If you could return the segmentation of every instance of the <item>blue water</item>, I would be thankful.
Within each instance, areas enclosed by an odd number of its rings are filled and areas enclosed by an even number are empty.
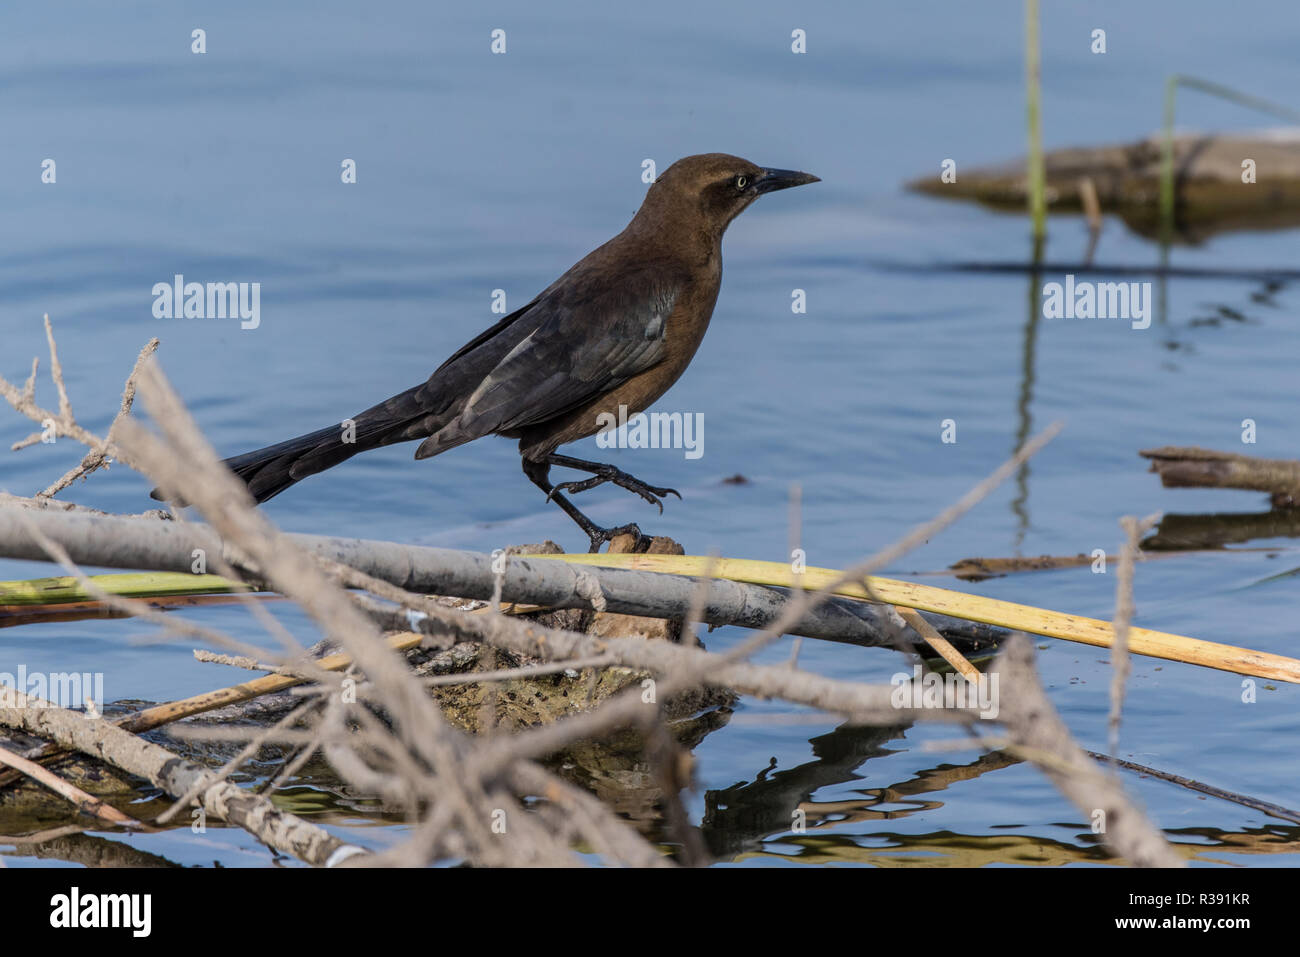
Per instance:
[[[731,227],[714,323],[691,369],[656,408],[704,414],[705,455],[690,461],[678,450],[598,450],[593,439],[567,449],[681,490],[662,515],[618,489],[584,493],[592,517],[678,538],[690,552],[785,560],[791,486],[801,486],[801,540],[811,564],[840,568],[890,542],[949,504],[1014,450],[1019,432],[1063,419],[1067,428],[1027,471],[888,573],[934,572],[963,557],[1114,551],[1122,515],[1267,510],[1261,495],[1161,489],[1136,450],[1185,443],[1287,459],[1299,455],[1293,408],[1300,290],[1292,283],[1260,304],[1258,281],[1170,279],[1167,324],[1137,331],[1118,321],[1039,322],[1025,400],[1029,276],[928,269],[964,260],[1026,261],[1029,251],[1025,218],[906,193],[901,184],[955,158],[959,170],[1020,155],[1025,147],[1021,4],[691,4],[670,0],[650,5],[490,3],[462,11],[406,1],[374,7],[325,1],[293,12],[241,1],[203,10],[158,3],[10,5],[0,15],[0,85],[4,86],[0,197],[9,226],[0,237],[0,374],[19,382],[45,348],[41,314],[52,317],[73,403],[84,426],[104,430],[138,349],[158,335],[162,365],[217,448],[229,455],[327,425],[420,381],[452,351],[492,322],[493,289],[514,309],[626,223],[640,202],[642,162],[717,150],[822,176],[822,184],[765,197]],[[722,860],[969,863],[1085,860],[1096,843],[1086,821],[1031,767],[1013,764],[903,798],[886,791],[935,768],[976,762],[974,750],[924,750],[954,732],[922,727],[876,742],[875,732],[840,732],[831,739],[863,757],[821,775],[818,739],[836,726],[777,703],[750,702],[697,749],[700,789],[689,806],[703,820],[706,792],[753,780],[769,765],[810,779],[808,836],[777,827],[739,842]],[[1046,6],[1042,30],[1044,131],[1047,147],[1138,140],[1158,127],[1164,77],[1190,72],[1275,100],[1293,99],[1299,14],[1289,1],[1225,5],[1197,0],[1170,10],[1118,2]],[[487,550],[550,538],[581,551],[584,538],[521,474],[513,442],[487,439],[417,464],[409,444],[372,452],[300,485],[265,508],[283,529]],[[1287,806],[1297,805],[1297,689],[1259,681],[1257,702],[1244,705],[1239,676],[1138,658],[1125,711],[1121,756]],[[1259,549],[1177,555],[1138,566],[1138,624],[1286,655],[1298,654],[1292,580],[1260,581],[1298,564],[1294,543],[1280,538]],[[0,669],[104,671],[108,698],[170,699],[240,680],[192,660],[187,646],[138,647],[152,626],[104,620],[11,628],[0,639]],[[1300,831],[1255,812],[1128,773],[1124,783],[1171,838],[1208,863],[1295,865]],[[1083,746],[1104,751],[1110,672],[1105,651],[1040,639],[1039,664],[1054,702]],[[151,288],[180,272],[191,280],[261,282],[261,324],[153,318]],[[1016,601],[1109,619],[1116,582],[1085,567],[956,586]],[[1179,267],[1295,268],[1297,232],[1230,233],[1172,253]],[[63,440],[0,456],[0,489],[31,495],[76,463],[82,451]],[[896,654],[804,641],[801,666],[845,678],[886,681],[901,665]],[[165,836],[131,836],[131,843],[187,863],[265,861],[240,833],[213,830],[202,849]],[[63,493],[63,498],[121,513],[147,509],[147,482],[119,466]],[[1191,92],[1180,99],[1179,125],[1217,131],[1273,122]],[[1108,216],[1096,260],[1131,266],[1155,263],[1157,249]],[[1048,259],[1079,262],[1088,242],[1080,219],[1051,220]],[[259,628],[239,610],[209,607],[191,617],[254,639]],[[398,829],[334,824],[358,841],[390,842]],[[48,565],[0,560],[0,579],[49,574]],[[31,423],[0,413],[0,447],[26,436]],[[1222,304],[1246,313],[1249,323],[1192,324]],[[1088,52],[1095,27],[1106,28],[1109,53]],[[1241,446],[1242,419],[1257,421],[1258,443]],[[807,54],[790,52],[792,29],[807,30]],[[207,54],[189,52],[194,28],[206,29]],[[344,158],[357,161],[357,184],[339,182]],[[57,183],[40,183],[43,159],[57,161]],[[507,53],[489,52],[494,28],[506,30]],[[807,314],[791,313],[792,290],[806,290]],[[741,634],[724,628],[708,644],[725,648]],[[957,443],[939,440],[944,419],[956,420]],[[284,609],[282,618],[308,637],[302,616]]]

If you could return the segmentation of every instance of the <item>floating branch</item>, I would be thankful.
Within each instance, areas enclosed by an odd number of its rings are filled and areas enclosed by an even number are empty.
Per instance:
[[[855,583],[834,588],[836,595],[877,601],[969,619],[1010,629],[1108,648],[1115,642],[1113,626],[1104,621],[903,581],[872,577],[867,580],[872,593]],[[1129,628],[1129,649],[1132,653],[1204,666],[1246,675],[1300,683],[1300,660],[1142,628]],[[638,555],[570,555],[536,557],[544,559],[557,558],[570,563],[660,571],[699,576],[710,574],[745,582],[793,587],[795,576],[787,563],[711,558],[696,556]],[[841,579],[841,571],[808,567],[799,577],[804,589],[821,589]]]
[[[28,531],[32,526],[64,548],[76,564],[99,567],[154,568],[181,573],[167,587],[183,589],[196,548],[239,564],[209,526],[75,513],[0,508],[0,556],[44,561],[48,556]],[[694,578],[637,571],[584,569],[535,561],[539,556],[510,556],[502,580],[501,601],[559,608],[594,608],[593,595],[601,599],[600,611],[667,619],[686,618],[700,587]],[[492,600],[497,577],[489,554],[404,545],[394,543],[307,535],[285,535],[287,539],[321,557],[414,592]],[[883,608],[838,598],[806,612],[786,633],[867,646],[892,646],[898,631]],[[787,590],[719,580],[709,586],[699,618],[704,624],[761,628],[778,619],[789,601]],[[1006,635],[997,629],[935,614],[928,619],[947,639],[978,647],[991,647]]]
[[[1300,461],[1266,459],[1193,447],[1162,447],[1140,451],[1140,455],[1152,461],[1151,470],[1159,475],[1164,487],[1230,488],[1270,493],[1273,507],[1293,507],[1300,503]]]

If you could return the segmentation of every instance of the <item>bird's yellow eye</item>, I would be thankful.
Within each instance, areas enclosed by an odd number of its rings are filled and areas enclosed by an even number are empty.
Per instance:
[[[735,177],[734,182],[735,187],[739,190],[744,190],[749,183],[749,177],[745,175],[739,175]]]

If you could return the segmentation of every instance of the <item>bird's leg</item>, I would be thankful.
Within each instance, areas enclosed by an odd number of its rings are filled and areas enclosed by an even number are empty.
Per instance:
[[[590,543],[589,552],[594,553],[598,552],[602,544],[610,541],[616,536],[622,534],[632,534],[635,540],[633,551],[643,551],[644,547],[649,541],[642,533],[636,523],[610,528],[603,528],[597,525],[576,507],[549,482],[549,461],[534,462],[524,457],[522,461],[523,470],[529,479],[547,494],[548,500],[552,500],[588,535]]]
[[[585,480],[559,483],[549,494],[553,497],[562,492],[578,493],[608,482],[633,492],[663,511],[662,497],[672,494],[681,499],[680,493],[676,489],[651,486],[611,465],[592,462],[550,452],[546,460],[547,464],[580,470],[592,473],[593,477]]]

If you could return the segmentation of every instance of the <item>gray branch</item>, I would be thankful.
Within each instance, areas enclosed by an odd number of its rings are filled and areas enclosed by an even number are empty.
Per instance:
[[[66,512],[0,508],[0,557],[46,561],[46,553],[27,531],[27,521],[65,548],[75,563],[86,566],[190,572],[195,549],[202,549],[210,560],[218,557],[247,568],[247,559],[225,548],[213,529],[204,525]],[[542,605],[555,608],[593,608],[603,599],[602,611],[672,620],[689,616],[701,586],[696,578],[652,572],[568,565],[558,561],[509,556],[500,594],[504,602]],[[284,537],[314,554],[413,592],[491,600],[496,582],[491,556],[475,552],[291,533]],[[892,646],[898,630],[890,621],[888,607],[834,597],[803,616],[787,633],[865,646]],[[709,582],[698,620],[706,624],[762,628],[779,618],[788,600],[789,590],[716,579]],[[931,613],[922,614],[943,636],[968,648],[996,646],[1008,634],[1002,629]]]

